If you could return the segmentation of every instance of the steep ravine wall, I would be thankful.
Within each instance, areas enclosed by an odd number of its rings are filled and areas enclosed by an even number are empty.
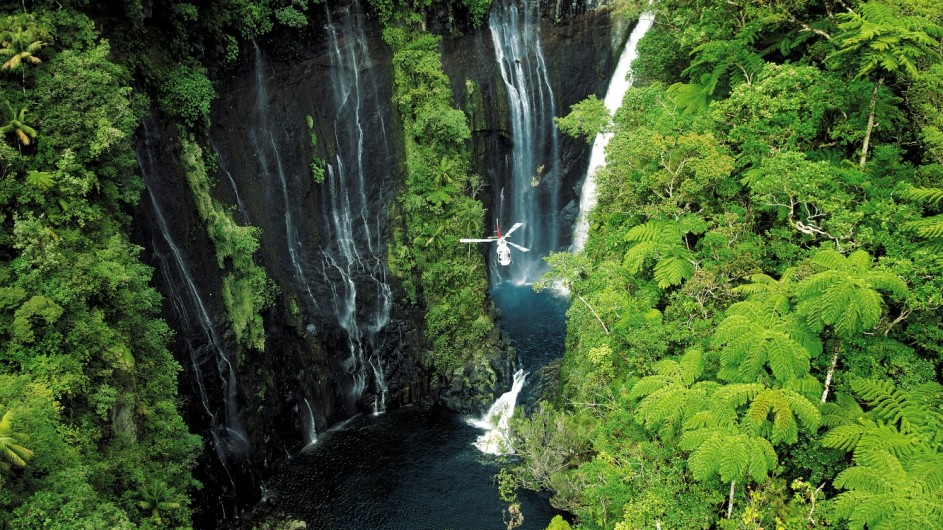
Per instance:
[[[378,24],[369,16],[360,18],[367,57],[342,67],[332,62],[330,46],[344,46],[344,41],[330,42],[325,26],[343,24],[348,10],[334,7],[303,31],[275,36],[250,48],[236,67],[218,71],[210,137],[201,141],[211,160],[215,199],[233,209],[233,219],[261,228],[261,247],[255,258],[279,287],[275,306],[263,314],[266,333],[264,353],[236,345],[220,296],[221,271],[189,194],[175,130],[154,117],[137,142],[148,145],[156,162],[144,170],[149,192],[154,193],[171,233],[202,297],[213,326],[235,366],[237,404],[242,430],[228,438],[246,437],[239,447],[211,440],[208,413],[198,394],[220,392],[224,385],[210,362],[190,359],[192,348],[202,340],[192,324],[193,302],[181,295],[182,279],[168,262],[166,249],[146,192],[136,215],[137,241],[147,248],[148,261],[158,269],[154,280],[166,299],[164,315],[177,335],[173,347],[184,368],[182,387],[190,426],[209,440],[199,479],[205,481],[202,524],[209,526],[263,495],[265,480],[317,433],[359,412],[370,412],[378,401],[376,381],[368,373],[362,394],[351,393],[357,382],[350,375],[349,333],[335,317],[336,281],[325,270],[321,250],[337,242],[323,215],[329,204],[330,182],[316,183],[309,169],[315,152],[330,164],[344,135],[336,125],[352,120],[336,97],[336,68],[345,68],[359,80],[357,121],[365,134],[378,134],[362,143],[365,175],[362,196],[367,210],[379,215],[367,222],[375,233],[386,234],[385,215],[402,175],[402,145],[399,122],[390,99],[392,78],[389,51],[380,38]],[[471,117],[475,168],[499,187],[502,171],[485,159],[503,160],[508,149],[504,89],[495,83],[497,71],[486,27],[459,37],[446,37],[441,46],[445,68],[452,81],[457,102]],[[603,11],[591,11],[542,28],[543,43],[559,112],[592,93],[602,94],[626,29]],[[462,388],[451,383],[432,389],[422,333],[423,316],[417,307],[404,306],[394,278],[385,278],[393,295],[387,323],[371,337],[368,354],[381,360],[388,408],[444,397],[454,406]],[[581,142],[562,140],[564,204],[573,203],[588,149]],[[357,310],[376,306],[382,293],[369,289],[358,291]],[[224,408],[219,396],[209,406],[218,417]],[[375,255],[386,257],[382,236]],[[311,148],[311,132],[317,136],[318,148]],[[350,236],[363,238],[361,229],[355,229]]]

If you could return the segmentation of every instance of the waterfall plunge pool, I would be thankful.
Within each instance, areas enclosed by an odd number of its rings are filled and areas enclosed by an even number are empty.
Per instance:
[[[437,408],[423,410],[417,407],[404,407],[378,416],[359,415],[338,428],[319,434],[317,443],[295,456],[269,492],[269,502],[259,506],[250,517],[249,525],[267,517],[305,521],[308,528],[440,530],[448,529],[482,530],[506,528],[502,513],[506,506],[500,499],[494,479],[504,459],[481,453],[474,444],[483,431],[469,424],[466,417]],[[522,369],[531,372],[521,394],[521,399],[533,399],[527,391],[537,379],[535,371],[562,355],[565,333],[566,298],[550,292],[534,293],[529,285],[516,285],[506,282],[492,288],[492,296],[501,312],[501,326],[518,352]],[[545,494],[522,490],[518,493],[524,518],[522,530],[543,530],[556,513]]]

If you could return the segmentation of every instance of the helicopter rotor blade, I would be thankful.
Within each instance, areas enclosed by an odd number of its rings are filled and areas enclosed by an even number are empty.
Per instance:
[[[519,245],[509,241],[506,241],[506,243],[514,247],[523,252],[529,252],[530,249]]]
[[[458,240],[463,243],[493,242],[498,240],[493,238],[489,239],[477,239],[467,238],[463,238]]]
[[[519,222],[514,224],[509,231],[505,233],[503,237],[508,237],[517,229],[523,226],[523,223]]]

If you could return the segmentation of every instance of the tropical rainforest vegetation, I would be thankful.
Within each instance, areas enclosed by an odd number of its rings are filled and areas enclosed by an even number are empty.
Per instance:
[[[221,268],[223,299],[238,346],[260,352],[265,348],[261,313],[272,305],[276,292],[271,281],[253,257],[259,245],[258,228],[236,224],[230,211],[213,198],[208,170],[215,162],[205,148],[214,91],[208,68],[234,62],[247,43],[278,28],[304,29],[315,1],[215,2],[204,7],[184,2],[143,2],[132,0],[107,7],[80,2],[8,3],[0,6],[0,96],[3,119],[0,142],[0,528],[76,528],[189,527],[191,517],[190,494],[201,486],[191,474],[204,442],[184,425],[177,391],[179,367],[167,348],[173,333],[160,318],[161,298],[150,284],[153,271],[139,260],[142,249],[130,241],[131,212],[144,193],[132,139],[144,116],[157,111],[178,125],[181,162],[199,216]],[[399,275],[410,300],[428,309],[428,335],[434,349],[432,362],[441,373],[478,365],[486,387],[494,382],[482,339],[495,329],[485,305],[486,280],[480,259],[442,241],[448,235],[481,231],[482,205],[471,197],[480,180],[469,174],[466,141],[470,135],[463,113],[451,107],[451,91],[438,59],[438,39],[424,30],[416,13],[427,6],[380,2],[373,5],[386,27],[384,38],[395,53],[396,103],[403,117],[408,173],[394,222],[396,238],[390,246],[390,269]],[[467,1],[455,4],[479,24],[491,2]],[[323,177],[323,163],[312,131],[312,175]],[[443,217],[455,220],[452,226],[437,221]]]
[[[591,139],[599,129],[614,130],[584,252],[550,256],[554,269],[542,284],[561,278],[584,302],[571,305],[559,391],[516,425],[517,449],[522,459],[502,481],[553,492],[552,504],[573,514],[578,528],[943,528],[943,327],[943,178],[943,26],[943,4],[911,0],[706,2],[654,0],[655,26],[642,40],[633,70],[636,81],[610,125],[600,101],[588,99],[559,121],[562,130]],[[558,517],[551,528],[571,526]]]
[[[551,256],[551,280],[562,279],[582,302],[571,307],[559,391],[515,426],[520,463],[504,474],[502,496],[512,502],[514,486],[551,491],[553,504],[573,515],[572,524],[584,528],[943,528],[943,426],[940,355],[943,350],[943,7],[930,0],[653,1],[657,23],[641,43],[635,84],[611,124],[597,100],[589,99],[559,121],[562,130],[590,139],[603,127],[614,131],[585,251]],[[247,42],[280,28],[305,28],[313,1],[125,2],[106,7],[79,0],[0,4],[0,434],[0,528],[122,528],[190,525],[194,462],[204,443],[182,423],[177,385],[178,367],[167,348],[172,332],[160,318],[161,300],[130,236],[130,213],[144,191],[131,140],[143,116],[156,109],[180,125],[186,175],[224,276],[225,302],[235,337],[244,348],[263,349],[260,313],[273,302],[271,283],[252,257],[259,244],[257,229],[237,225],[209,193],[202,146],[215,93],[206,67],[236,61]],[[466,118],[455,108],[438,57],[438,43],[418,14],[432,2],[371,1],[393,54],[396,106],[402,118],[406,175],[391,221],[390,267],[412,302],[424,304],[434,363],[444,371],[483,360],[482,341],[494,327],[485,311],[483,267],[448,238],[482,229],[477,177],[469,174]],[[479,24],[491,3],[485,0],[452,1]]]

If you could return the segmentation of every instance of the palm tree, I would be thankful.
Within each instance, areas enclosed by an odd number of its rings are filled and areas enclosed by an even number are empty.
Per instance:
[[[31,144],[31,140],[36,138],[37,132],[35,129],[25,123],[27,108],[24,107],[17,112],[13,108],[8,102],[5,103],[10,114],[10,120],[0,128],[0,134],[5,135],[11,133],[15,133],[20,145],[27,146]]]
[[[49,43],[45,41],[50,38],[49,32],[35,24],[34,16],[24,13],[6,18],[0,26],[0,59],[5,59],[4,63],[0,66],[0,70],[15,70],[24,64],[39,64],[41,60],[37,54],[41,48]],[[25,68],[21,75],[25,90]]]
[[[869,1],[862,6],[860,14],[853,11],[838,14],[840,33],[835,40],[839,43],[839,50],[830,55],[829,59],[836,62],[850,55],[857,69],[856,78],[867,76],[874,72],[879,72],[870,100],[868,120],[861,151],[860,166],[865,165],[871,135],[873,131],[878,89],[884,84],[886,76],[902,72],[911,77],[919,76],[917,64],[925,58],[939,58],[938,50],[943,32],[942,27],[922,17],[910,16],[900,16],[887,5],[879,1]]]
[[[34,54],[48,43],[39,40],[35,28],[28,28],[20,27],[12,30],[8,30],[3,39],[3,47],[0,51],[0,55],[8,58],[0,68],[4,70],[15,70],[23,64],[38,64],[42,60]]]
[[[25,468],[28,461],[34,455],[33,451],[20,444],[27,442],[28,438],[25,434],[13,431],[12,423],[14,414],[12,409],[8,409],[4,414],[0,422],[0,471],[6,471],[14,467]]]
[[[907,284],[891,272],[872,269],[872,261],[869,253],[859,250],[846,257],[834,250],[822,250],[812,256],[809,262],[825,269],[802,280],[797,287],[798,301],[797,312],[805,316],[813,330],[820,331],[830,325],[834,333],[833,344],[833,354],[826,378],[821,401],[825,403],[837,363],[842,341],[877,325],[883,311],[884,299],[878,291],[886,291],[897,297],[904,297],[907,292]]]
[[[152,520],[159,524],[163,523],[161,512],[180,508],[181,504],[173,500],[173,491],[166,486],[166,484],[158,480],[153,480],[145,484],[141,485],[137,490],[138,494],[141,499],[138,503],[139,507],[150,512]]]

